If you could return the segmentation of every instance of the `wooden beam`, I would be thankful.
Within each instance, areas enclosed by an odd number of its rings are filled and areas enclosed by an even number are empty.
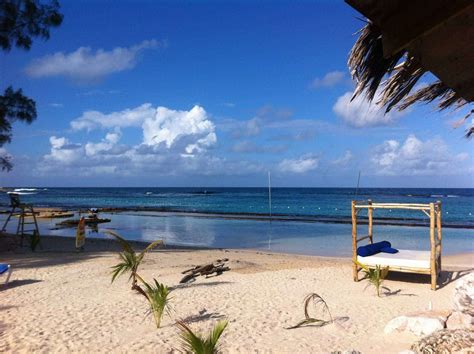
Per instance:
[[[358,243],[366,239],[371,238],[371,236],[369,235],[362,237],[358,239],[357,240],[356,242]]]
[[[356,263],[357,259],[357,217],[355,205],[357,203],[354,201],[352,201],[351,204],[352,227],[352,262],[353,260],[352,268],[353,280],[357,282],[358,280],[358,267]]]
[[[437,268],[438,275],[441,271],[442,267],[442,234],[441,217],[442,213],[441,206],[441,202],[437,201],[436,205],[437,207],[436,218],[437,238],[437,242],[439,249],[437,250],[438,270]]]
[[[436,262],[436,256],[435,233],[435,207],[434,203],[430,203],[430,246],[431,244],[430,251],[431,249],[430,256],[430,264],[431,284],[431,288],[432,290],[436,290],[437,281]]]
[[[370,239],[370,243],[373,244],[373,208],[371,207],[369,207],[368,212],[368,220],[369,218],[368,225],[368,236]],[[368,201],[369,206],[371,206],[373,201],[369,200]]]

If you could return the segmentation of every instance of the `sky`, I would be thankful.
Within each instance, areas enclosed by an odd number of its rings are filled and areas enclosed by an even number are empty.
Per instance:
[[[52,30],[49,41],[35,40],[30,51],[15,49],[0,54],[0,89],[12,85],[36,100],[38,117],[31,125],[14,123],[12,143],[2,146],[0,153],[12,156],[14,171],[0,173],[0,186],[37,186],[52,187],[111,186],[206,186],[227,187],[266,186],[269,171],[275,187],[354,187],[361,170],[361,187],[474,187],[473,143],[463,137],[465,127],[453,127],[468,109],[438,113],[433,105],[419,105],[402,112],[393,111],[385,116],[379,106],[360,97],[351,102],[354,85],[347,67],[348,54],[357,37],[356,33],[363,25],[360,14],[341,1],[60,1],[64,20],[61,26]],[[426,74],[419,85],[434,79]]]

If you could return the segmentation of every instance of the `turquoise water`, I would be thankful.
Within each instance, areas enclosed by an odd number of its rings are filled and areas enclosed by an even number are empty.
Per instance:
[[[102,212],[101,217],[113,219],[110,223],[100,224],[97,230],[87,229],[87,237],[106,237],[103,232],[107,229],[116,231],[128,239],[147,241],[162,239],[168,244],[183,245],[217,248],[241,248],[265,250],[279,252],[327,256],[339,256],[343,257],[351,255],[351,224],[286,221],[258,221],[246,219],[235,220],[219,217],[201,217],[193,215],[178,215],[171,213],[147,212],[122,212],[110,214]],[[374,225],[374,240],[389,240],[395,248],[429,250],[429,236],[427,227],[389,226]],[[443,232],[443,254],[450,254],[466,252],[474,252],[474,231],[470,229],[445,228]],[[75,228],[56,229],[57,220],[40,220],[40,230],[43,235],[75,236]],[[366,234],[367,226],[362,224],[359,228],[360,234]],[[14,231],[15,226],[12,222],[9,226],[9,231]],[[71,250],[75,247],[71,238]],[[1,215],[0,223],[6,216]]]
[[[268,215],[270,211],[267,188],[47,188],[36,188],[32,190],[20,190],[22,200],[37,206],[45,206],[75,208],[105,207],[122,208],[136,208],[165,211],[259,215]],[[338,221],[350,218],[350,200],[355,199],[371,199],[377,202],[423,203],[428,203],[440,200],[442,204],[444,225],[474,227],[474,189],[452,189],[362,188],[356,193],[355,189],[345,188],[273,188],[271,210],[273,215],[289,217],[303,217],[316,220],[323,218]],[[427,217],[420,212],[397,210],[376,210],[375,218],[388,218],[406,224],[412,223],[413,219],[423,222],[427,222]],[[0,207],[6,208],[10,202],[5,193],[0,193]]]

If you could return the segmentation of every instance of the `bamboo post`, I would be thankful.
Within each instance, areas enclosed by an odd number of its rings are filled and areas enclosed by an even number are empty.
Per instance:
[[[368,213],[368,234],[370,241],[371,245],[373,242],[373,214],[372,201],[370,200],[368,200],[368,206],[369,204]]]
[[[430,203],[430,239],[431,251],[430,264],[431,284],[431,288],[432,290],[436,290],[437,281],[436,264],[436,254],[435,231],[435,205],[434,203]]]
[[[352,257],[353,265],[352,263],[353,275],[353,280],[357,282],[358,280],[358,267],[356,263],[357,259],[357,218],[356,209],[355,207],[356,201],[353,200],[351,203],[352,226]]]
[[[441,201],[437,201],[437,215],[436,219],[437,237],[437,242],[438,244],[437,248],[438,266],[438,270],[437,268],[438,273],[441,272],[442,262],[442,235],[441,216],[442,212],[441,211]]]

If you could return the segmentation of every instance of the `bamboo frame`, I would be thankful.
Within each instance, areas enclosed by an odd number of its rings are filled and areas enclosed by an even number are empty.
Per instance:
[[[431,278],[431,289],[436,291],[438,277],[441,271],[442,236],[441,217],[441,202],[425,204],[397,203],[374,203],[370,200],[366,201],[357,201],[353,200],[351,203],[352,227],[352,256],[353,260],[352,271],[354,281],[358,281],[358,274],[360,267],[356,264],[357,258],[357,244],[362,241],[368,239],[370,243],[373,243],[373,214],[375,209],[394,209],[417,210],[421,211],[430,217],[430,227],[429,231],[430,241],[430,269],[407,267],[397,267],[391,266],[389,270],[403,272],[425,274],[430,274]],[[367,209],[368,217],[368,235],[357,239],[357,217],[359,212],[364,209]]]

